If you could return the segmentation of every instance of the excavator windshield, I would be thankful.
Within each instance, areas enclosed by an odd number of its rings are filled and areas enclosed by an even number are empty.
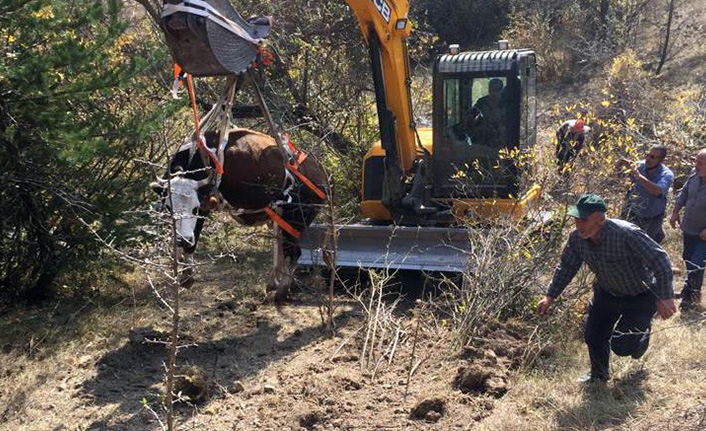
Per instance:
[[[469,151],[475,146],[491,149],[507,148],[513,146],[514,138],[508,135],[512,134],[514,128],[512,124],[514,118],[512,114],[514,102],[512,93],[507,90],[507,78],[502,76],[477,77],[479,78],[465,77],[448,78],[444,80],[444,126],[454,151],[453,156],[466,160]]]
[[[437,172],[437,190],[445,196],[506,197],[516,191],[517,175],[514,165],[507,157],[508,151],[518,146],[518,133],[519,110],[516,86],[507,76],[488,74],[473,76],[467,74],[460,76],[448,76],[443,79],[443,107],[440,125],[435,121],[435,128],[440,127],[443,132],[443,140],[435,144],[434,153],[435,167],[446,166],[441,172]]]
[[[523,79],[516,52],[514,56],[498,51],[495,59],[486,54],[474,58],[473,53],[442,57],[438,64],[435,77],[434,148],[434,197],[497,198],[517,197],[518,188],[518,169],[508,155],[515,150],[524,146],[522,142],[527,140],[523,133],[527,126],[523,124],[527,116],[522,114],[527,111],[527,79]]]

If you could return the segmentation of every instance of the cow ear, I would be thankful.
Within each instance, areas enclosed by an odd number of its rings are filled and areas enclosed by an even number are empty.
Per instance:
[[[150,186],[155,193],[159,195],[162,195],[165,189],[164,185],[160,182],[156,181],[150,183]]]

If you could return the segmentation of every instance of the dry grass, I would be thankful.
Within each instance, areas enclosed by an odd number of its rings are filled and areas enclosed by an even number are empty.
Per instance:
[[[703,321],[695,323],[686,321],[680,316],[667,322],[658,321],[648,353],[640,360],[612,357],[613,378],[607,387],[584,388],[575,380],[587,370],[588,359],[585,347],[577,342],[565,347],[562,358],[557,359],[553,372],[537,372],[522,377],[514,389],[492,415],[475,429],[499,431],[583,430],[642,430],[647,431],[668,430],[703,431],[706,427],[706,378],[706,357],[703,350],[706,345],[706,326]]]

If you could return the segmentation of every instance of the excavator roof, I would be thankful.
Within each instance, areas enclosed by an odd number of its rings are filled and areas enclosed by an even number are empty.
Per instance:
[[[475,52],[463,52],[455,55],[451,54],[442,55],[437,59],[436,66],[436,70],[441,73],[485,72],[504,72],[511,71],[521,56],[534,56],[534,51],[526,49],[518,49],[516,50],[502,50]]]

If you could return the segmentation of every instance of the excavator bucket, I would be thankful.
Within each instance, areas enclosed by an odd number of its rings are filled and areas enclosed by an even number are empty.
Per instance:
[[[338,233],[336,266],[340,267],[361,268],[381,268],[437,272],[453,272],[460,273],[468,270],[468,258],[470,247],[467,228],[422,227],[352,224],[335,226]],[[323,266],[332,249],[328,225],[311,225],[300,237],[301,256],[298,265],[309,266]]]
[[[270,18],[261,17],[244,20],[233,8],[228,0],[165,0],[162,12],[162,28],[166,36],[166,40],[174,59],[184,71],[195,76],[212,76],[238,74],[246,70],[257,57],[259,44],[270,32]]]

